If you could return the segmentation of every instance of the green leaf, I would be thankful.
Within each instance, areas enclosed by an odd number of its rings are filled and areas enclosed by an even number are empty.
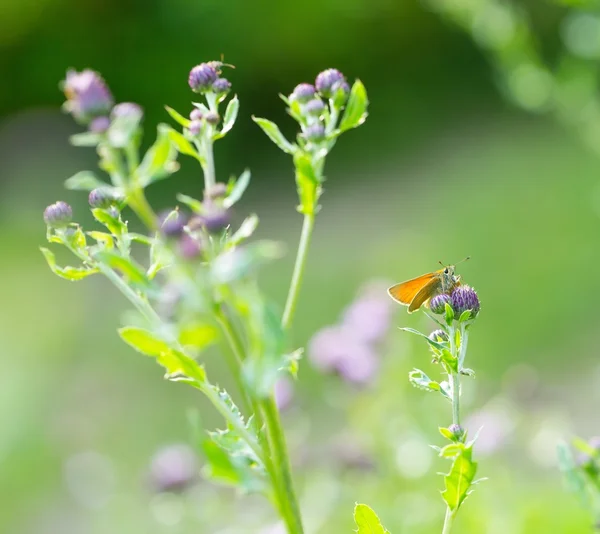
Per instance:
[[[48,249],[43,247],[39,247],[44,256],[52,272],[62,278],[73,281],[79,280],[96,273],[100,271],[96,268],[86,268],[88,267],[77,268],[69,266],[60,267],[56,264],[55,255]]]
[[[443,427],[439,427],[439,431],[442,436],[449,440],[454,442],[455,440],[455,436],[453,432],[447,428]]]
[[[319,197],[321,188],[319,179],[316,173],[310,157],[306,154],[302,152],[297,152],[294,157],[294,161],[296,178],[296,182],[300,204],[298,208],[298,212],[308,215],[315,214],[317,210]]]
[[[445,320],[448,326],[451,326],[454,319],[454,312],[452,308],[449,303],[445,302]]]
[[[363,123],[367,117],[367,111],[368,101],[366,89],[360,80],[356,80],[352,87],[346,107],[340,123],[339,131],[343,132],[349,129],[357,127]]]
[[[472,310],[464,310],[466,311],[462,312],[458,320],[459,323],[462,323],[467,321],[471,319]]]
[[[67,189],[89,191],[98,188],[113,190],[114,188],[96,177],[94,173],[90,171],[81,171],[66,180],[64,184]]]
[[[447,397],[447,393],[442,389],[439,383],[431,379],[422,371],[418,369],[414,369],[409,372],[409,380],[412,385],[416,387],[425,391],[434,392],[440,392],[442,395]]]
[[[453,458],[460,454],[464,451],[465,445],[459,442],[458,443],[454,443],[444,446],[439,452],[439,456],[445,458]],[[441,430],[446,430],[448,429],[439,429]],[[451,437],[447,439],[452,439]]]
[[[444,500],[452,512],[456,512],[469,494],[469,490],[474,480],[477,469],[477,463],[472,460],[472,446],[463,446],[462,450],[455,456],[449,473],[444,476],[445,488],[441,493]]]
[[[228,241],[228,246],[232,247],[236,246],[240,244],[252,236],[257,227],[259,222],[259,218],[256,214],[252,214],[244,220],[237,231],[234,233]]]
[[[357,528],[356,532],[359,534],[389,534],[388,530],[384,528],[375,512],[368,506],[364,504],[360,504],[356,503],[354,511],[354,518]]]
[[[193,145],[184,135],[169,127],[165,127],[170,140],[181,154],[188,155],[195,158],[197,160],[202,163],[204,163],[204,159],[197,151]]]
[[[421,337],[425,338],[428,343],[439,351],[442,352],[448,348],[442,343],[435,341],[431,339],[426,335],[412,328],[406,327],[401,327],[400,330],[415,334]]]
[[[240,176],[235,183],[228,196],[224,200],[223,204],[225,208],[229,208],[239,201],[244,193],[248,186],[250,181],[251,175],[250,171],[247,168]]]
[[[179,201],[188,206],[194,213],[199,214],[203,213],[204,209],[202,202],[190,196],[179,193],[175,196]]]
[[[96,240],[98,244],[107,249],[111,249],[114,248],[114,241],[112,235],[104,232],[95,231],[87,232],[87,235]]]
[[[201,350],[213,343],[218,339],[218,331],[214,326],[200,323],[196,323],[187,325],[180,330],[179,335],[179,342],[185,346],[192,346],[197,349]]]
[[[299,149],[296,145],[289,142],[283,135],[276,124],[266,119],[253,116],[252,118],[261,128],[270,139],[275,144],[283,151],[289,154],[293,154]]]
[[[299,348],[294,351],[283,356],[284,365],[280,370],[289,372],[293,378],[297,378],[297,375],[299,366],[299,362],[302,357],[304,353],[304,348]]]
[[[165,378],[174,381],[179,381],[187,383],[201,390],[202,385],[206,382],[206,375],[203,367],[189,356],[182,352],[172,349],[157,356],[157,362],[165,368],[167,372]]]
[[[187,118],[186,118],[180,114],[175,110],[169,106],[165,106],[165,108],[169,115],[180,125],[188,129],[191,122],[191,120]]]
[[[220,132],[214,134],[213,139],[216,140],[221,138],[225,136],[233,127],[237,118],[239,109],[239,100],[236,94],[229,102],[226,108],[223,120],[223,124]]]
[[[458,359],[452,355],[452,354],[448,349],[444,348],[441,352],[441,361],[445,363],[449,367],[452,372],[458,372]]]
[[[172,350],[170,345],[155,334],[145,329],[130,326],[119,329],[119,335],[125,342],[139,352],[146,355],[157,357],[164,353],[169,352]]]
[[[122,235],[127,232],[127,225],[118,218],[113,217],[111,213],[106,210],[99,208],[92,209],[92,213],[95,219],[102,224],[113,234],[117,236]]]
[[[145,186],[151,183],[164,178],[170,175],[178,170],[178,165],[176,161],[177,153],[168,133],[169,127],[161,123],[157,129],[157,138],[153,145],[147,150],[142,161],[137,170],[141,185]]]
[[[113,251],[106,250],[95,253],[94,258],[106,264],[112,268],[117,270],[130,282],[141,286],[148,287],[150,283],[143,268],[136,263],[133,259],[126,258]]]
[[[101,142],[102,138],[101,134],[90,132],[85,132],[73,135],[69,139],[70,143],[74,146],[83,147],[92,147],[97,145]]]

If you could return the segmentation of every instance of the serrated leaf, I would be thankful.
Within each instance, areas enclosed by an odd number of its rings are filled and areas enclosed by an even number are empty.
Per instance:
[[[383,527],[380,520],[374,511],[366,504],[360,504],[356,503],[354,511],[354,520],[357,527],[356,533],[361,534],[390,534],[388,530]]]
[[[220,139],[226,135],[233,127],[237,118],[239,109],[239,100],[236,94],[229,102],[226,109],[223,120],[223,124],[220,132],[214,134],[213,139],[215,140]]]
[[[99,134],[91,132],[85,132],[81,133],[72,135],[69,139],[70,143],[74,146],[83,147],[92,147],[98,145],[102,139],[102,136]]]
[[[339,130],[343,132],[349,129],[357,127],[366,121],[367,115],[368,99],[366,89],[360,80],[356,80],[351,89],[348,101],[343,115],[341,120]]]
[[[40,246],[40,249],[53,273],[54,273],[60,277],[72,281],[80,280],[86,277],[99,272],[98,268],[89,268],[85,267],[77,268],[70,266],[61,267],[56,264],[55,255],[48,249]]]
[[[469,446],[464,446],[463,450],[454,459],[449,473],[444,476],[445,488],[442,492],[442,497],[448,506],[450,510],[454,513],[458,510],[468,495],[476,473],[477,467],[477,463],[472,460],[472,448]]]
[[[169,115],[180,125],[188,129],[191,122],[191,120],[183,116],[174,109],[168,106],[164,106]]]
[[[162,124],[157,127],[157,137],[154,143],[146,152],[142,161],[137,170],[141,185],[145,186],[151,183],[169,176],[179,168],[176,163],[177,151],[170,138],[168,131],[169,127]]]
[[[131,283],[147,287],[151,284],[150,283],[143,268],[136,263],[133,259],[124,257],[113,251],[106,250],[95,253],[94,258],[106,264],[112,268],[118,271]]]
[[[451,441],[455,441],[455,436],[453,432],[449,429],[444,427],[439,427],[439,431],[442,436]]]
[[[458,359],[452,355],[452,354],[448,349],[444,348],[441,352],[440,357],[442,362],[444,362],[452,372],[458,372]]]
[[[297,151],[298,147],[292,143],[289,142],[283,135],[276,124],[266,119],[253,116],[252,118],[272,141],[275,144],[283,151],[289,154],[293,154]]]
[[[250,170],[246,169],[235,182],[228,195],[224,200],[223,204],[225,208],[229,208],[239,201],[242,197],[249,184],[251,176]]]
[[[90,191],[94,189],[99,188],[110,190],[114,190],[110,185],[96,177],[96,175],[91,171],[80,171],[66,180],[64,185],[67,189],[74,190]]]
[[[202,163],[204,162],[204,158],[197,152],[194,146],[184,135],[177,131],[167,126],[166,130],[170,140],[181,154],[188,155],[195,158],[197,160]]]
[[[228,241],[228,245],[233,247],[240,244],[252,236],[257,227],[259,222],[259,218],[256,214],[252,214],[244,220],[236,232],[232,235]]]

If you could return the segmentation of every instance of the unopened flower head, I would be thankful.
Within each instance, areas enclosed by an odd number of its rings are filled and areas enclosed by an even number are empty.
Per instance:
[[[225,229],[230,224],[231,216],[229,210],[212,202],[204,201],[205,212],[197,216],[190,220],[189,225],[190,229],[194,230],[202,228],[211,233],[218,233]]]
[[[456,317],[459,317],[464,311],[471,310],[473,318],[477,315],[480,309],[480,303],[476,291],[471,287],[467,285],[461,285],[454,289],[451,296],[450,304],[454,311]]]
[[[167,237],[176,237],[181,236],[187,221],[187,216],[179,211],[167,211],[159,217],[160,221],[160,229],[162,234]]]
[[[53,228],[64,228],[71,222],[73,213],[70,205],[63,201],[58,201],[51,205],[50,205],[45,209],[43,217],[46,224]]]
[[[65,105],[65,109],[79,122],[86,124],[96,117],[107,115],[110,111],[113,105],[114,101],[111,93],[101,76],[94,71],[87,69],[81,72],[77,72],[73,70],[68,71],[66,78],[62,85],[63,90],[67,99]]]
[[[220,122],[220,117],[218,113],[211,111],[209,111],[204,117],[205,121],[210,124],[212,125],[216,125]]]
[[[130,102],[126,102],[115,105],[111,112],[111,116],[113,119],[122,118],[126,119],[132,122],[139,122],[143,116],[143,112],[142,108],[138,104]]]
[[[441,329],[438,329],[434,331],[429,335],[429,339],[436,342],[445,342],[449,340],[448,335],[445,331]]]
[[[192,120],[189,125],[188,129],[191,135],[196,136],[198,136],[202,131],[204,124],[201,120]]]
[[[190,113],[190,120],[193,121],[201,121],[203,118],[203,113],[200,109],[196,108],[194,108]]]
[[[318,74],[316,79],[315,86],[318,92],[326,98],[334,98],[336,90],[343,86],[347,82],[344,76],[338,69],[328,69]]]
[[[290,96],[290,100],[294,100],[300,103],[305,103],[312,99],[315,95],[315,87],[309,84],[305,83],[301,83],[295,87],[294,91]]]
[[[90,207],[95,208],[107,209],[117,204],[121,199],[112,191],[106,188],[96,188],[89,193],[88,200]]]
[[[319,99],[313,99],[306,103],[303,110],[306,115],[315,117],[319,117],[323,113],[325,109],[325,105],[323,101]]]
[[[207,189],[206,189],[204,193],[205,199],[212,200],[221,199],[226,197],[227,193],[227,185],[221,182],[217,182],[211,186]]]
[[[96,133],[104,133],[110,126],[110,121],[109,117],[105,116],[100,116],[92,119],[89,125],[89,131]]]
[[[429,306],[431,311],[436,314],[441,314],[445,313],[445,305],[446,303],[450,304],[451,298],[448,294],[440,294],[433,297],[430,301]]]
[[[212,91],[218,95],[226,95],[231,89],[231,82],[224,78],[217,78],[212,85]]]
[[[310,142],[317,143],[323,141],[326,135],[325,128],[321,123],[317,123],[308,125],[303,133],[303,137]]]
[[[457,424],[451,424],[448,428],[448,429],[453,435],[456,441],[462,441],[465,435],[465,431],[463,427]]]
[[[211,90],[213,83],[218,79],[218,73],[216,67],[208,63],[203,63],[194,67],[189,73],[188,82],[191,89],[197,93],[204,93]]]

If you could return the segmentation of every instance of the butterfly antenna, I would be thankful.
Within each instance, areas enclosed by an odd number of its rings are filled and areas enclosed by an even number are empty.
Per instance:
[[[469,256],[465,257],[464,259],[457,263],[457,265],[471,259],[471,257]]]

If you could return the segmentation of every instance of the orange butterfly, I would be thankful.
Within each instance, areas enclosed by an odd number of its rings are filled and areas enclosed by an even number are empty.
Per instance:
[[[439,294],[447,294],[460,284],[460,276],[455,275],[455,265],[449,265],[441,269],[395,285],[388,289],[388,293],[393,299],[402,304],[409,306],[408,312],[411,313],[419,309],[422,305],[427,303],[433,297]],[[461,261],[467,261],[468,257]]]

